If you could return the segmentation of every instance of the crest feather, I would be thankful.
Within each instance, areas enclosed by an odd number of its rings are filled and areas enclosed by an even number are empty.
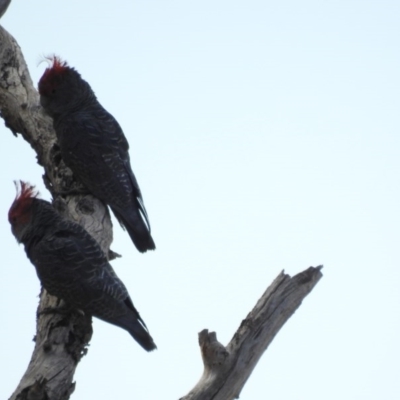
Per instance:
[[[29,184],[29,183],[19,180],[19,186],[17,181],[14,182],[16,187],[17,191],[16,197],[9,211],[8,216],[10,223],[16,217],[20,215],[25,213],[32,204],[33,199],[37,198],[39,193],[36,191],[35,186]]]

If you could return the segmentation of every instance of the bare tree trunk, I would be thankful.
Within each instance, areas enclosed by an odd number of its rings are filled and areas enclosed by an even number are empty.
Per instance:
[[[45,115],[39,104],[39,96],[33,85],[21,51],[14,38],[0,26],[0,111],[3,119],[14,135],[21,134],[37,153],[38,163],[44,167],[44,182],[54,198],[53,203],[59,212],[82,225],[99,243],[111,260],[115,255],[110,249],[112,238],[112,226],[108,210],[101,202],[89,194],[75,181],[71,172],[62,161],[51,119]],[[237,397],[258,361],[279,330],[299,306],[321,277],[320,267],[310,268],[292,278],[282,273],[278,276],[243,322],[226,348],[216,340],[216,335],[205,330],[198,335],[204,364],[204,373],[198,384],[181,400],[229,400]],[[76,312],[68,315],[39,313],[45,308],[54,306],[60,301],[43,290],[40,297],[37,323],[36,344],[28,368],[10,399],[67,400],[74,389],[73,377],[77,364],[86,352],[86,347],[91,338],[92,332],[91,318]]]
[[[13,37],[0,26],[0,112],[7,126],[16,136],[19,132],[37,153],[38,163],[44,167],[45,173],[43,178],[54,199],[53,203],[60,213],[82,225],[99,243],[105,252],[109,255],[109,247],[112,240],[112,227],[108,210],[99,200],[88,194],[68,194],[64,195],[60,193],[78,193],[83,191],[73,179],[72,173],[64,164],[61,158],[51,120],[43,111],[39,103],[39,96],[33,85],[20,48]],[[92,334],[91,318],[77,313],[67,315],[55,314],[39,314],[43,309],[56,305],[59,300],[42,290],[38,310],[36,343],[29,366],[11,399],[68,399],[74,388],[72,381],[76,366],[85,351]]]

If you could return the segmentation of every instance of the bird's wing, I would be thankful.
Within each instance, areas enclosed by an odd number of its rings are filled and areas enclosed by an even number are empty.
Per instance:
[[[147,212],[144,205],[143,199],[139,185],[131,167],[129,152],[129,144],[119,124],[112,115],[105,111],[102,115],[101,123],[103,124],[103,129],[107,134],[107,138],[109,142],[109,151],[103,153],[103,158],[105,162],[118,176],[120,182],[128,193],[132,193],[136,200],[139,209],[150,231],[150,224]]]
[[[100,296],[106,295],[116,300],[122,301],[129,297],[126,287],[116,275],[97,242],[82,228],[78,225],[65,222],[63,229],[59,229],[52,235],[47,235],[32,249],[30,257],[38,272],[39,277],[44,287],[52,294],[74,305],[78,299],[86,305]]]
[[[130,165],[129,146],[121,128],[115,118],[98,104],[91,109],[74,113],[65,118],[57,124],[58,135],[61,139],[62,154],[65,161],[93,194],[109,204],[119,215],[123,215],[126,211],[134,206],[140,211],[141,218],[150,232],[150,227],[148,215],[143,203],[142,194],[135,176]],[[73,125],[73,132],[69,131]]]

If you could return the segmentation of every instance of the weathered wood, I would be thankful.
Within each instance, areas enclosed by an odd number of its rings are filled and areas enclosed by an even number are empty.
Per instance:
[[[66,168],[61,158],[51,120],[43,111],[39,103],[39,96],[34,87],[21,51],[16,40],[0,26],[0,111],[6,125],[16,135],[21,134],[36,152],[38,163],[44,167],[44,180],[53,197],[55,207],[65,216],[81,224],[96,239],[107,255],[112,239],[112,226],[108,210],[101,202],[89,194],[85,194],[83,190],[74,179],[70,170]],[[92,335],[91,318],[80,315],[76,312],[63,315],[59,313],[43,314],[38,313],[47,307],[56,305],[57,299],[42,291],[38,311],[36,344],[28,367],[17,388],[10,399],[24,399],[51,400],[68,399],[74,388],[72,381],[76,366],[80,359],[86,352],[86,347]]]
[[[311,267],[291,278],[282,272],[267,289],[254,308],[242,322],[229,344],[225,347],[217,341],[215,332],[209,333],[206,329],[199,333],[199,341],[204,367],[203,375],[197,384],[188,394],[179,400],[229,400],[237,398],[246,382],[262,355],[284,324],[293,314],[300,305],[302,301],[311,291],[322,276],[321,266],[315,268]]]

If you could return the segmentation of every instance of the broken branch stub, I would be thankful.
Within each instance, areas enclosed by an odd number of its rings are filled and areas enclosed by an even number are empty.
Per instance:
[[[322,276],[321,270],[322,266],[310,268],[292,277],[282,272],[267,289],[253,309],[242,322],[229,344],[225,347],[217,341],[216,334],[205,329],[199,333],[199,341],[204,367],[203,375],[195,387],[185,396],[179,400],[230,400],[238,397],[247,380],[264,352],[285,323],[293,314],[300,305],[302,301],[311,291]]]

